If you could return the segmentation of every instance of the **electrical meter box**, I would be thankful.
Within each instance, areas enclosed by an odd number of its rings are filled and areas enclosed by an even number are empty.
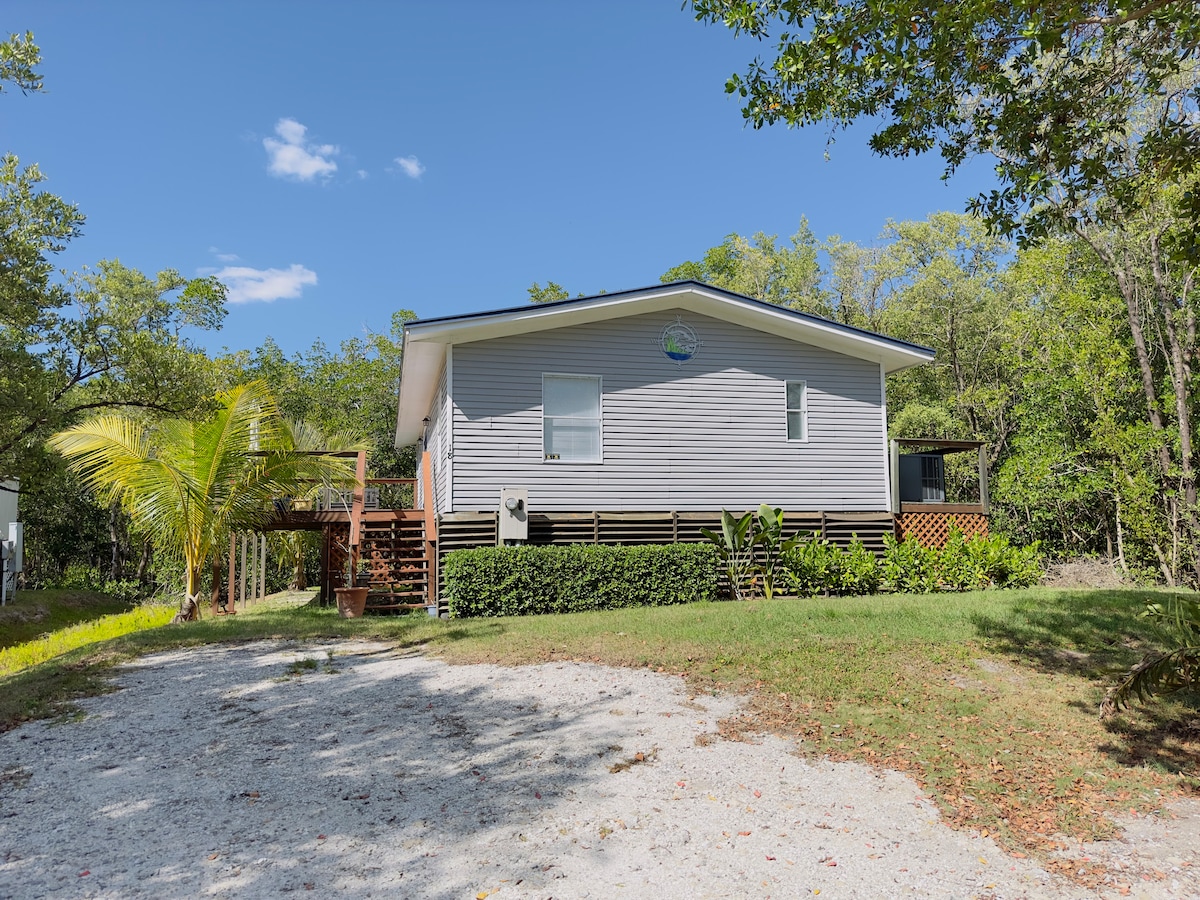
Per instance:
[[[528,540],[528,490],[524,488],[501,488],[497,536],[498,545],[522,543]]]

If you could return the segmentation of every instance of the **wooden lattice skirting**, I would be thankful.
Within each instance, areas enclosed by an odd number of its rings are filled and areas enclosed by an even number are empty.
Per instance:
[[[944,546],[949,536],[952,525],[956,525],[963,535],[968,538],[977,535],[986,537],[988,533],[988,515],[977,513],[915,512],[899,513],[896,519],[896,530],[898,539],[903,540],[912,539],[927,547],[940,548]]]

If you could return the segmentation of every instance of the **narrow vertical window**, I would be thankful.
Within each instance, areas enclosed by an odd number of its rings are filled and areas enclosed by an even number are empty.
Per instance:
[[[548,461],[573,462],[601,462],[601,378],[596,376],[557,375],[543,374],[543,431],[544,459]]]
[[[786,405],[787,437],[788,441],[804,441],[808,440],[807,417],[807,398],[806,381],[786,381]]]

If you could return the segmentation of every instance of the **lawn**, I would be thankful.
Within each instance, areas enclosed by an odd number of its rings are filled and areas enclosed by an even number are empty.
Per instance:
[[[285,602],[264,604],[247,613],[185,625],[142,629],[79,645],[54,658],[0,677],[0,727],[62,712],[72,697],[104,690],[108,667],[138,654],[203,643],[274,638],[305,640],[339,636],[377,638],[424,648],[453,662],[531,663],[563,658],[644,667],[686,677],[695,691],[744,690],[750,700],[743,716],[722,726],[727,738],[752,740],[754,733],[768,729],[797,740],[802,751],[882,765],[916,776],[953,824],[987,830],[1011,850],[1048,859],[1063,837],[1100,838],[1114,831],[1106,814],[1123,809],[1155,812],[1170,797],[1200,791],[1200,714],[1195,696],[1162,703],[1101,723],[1096,709],[1113,676],[1168,640],[1155,624],[1137,617],[1147,597],[1161,594],[1143,590],[1069,591],[1040,588],[1022,591],[719,603],[513,619],[439,621],[420,616],[343,621],[331,610]]]
[[[65,590],[19,591],[4,606],[0,606],[0,649],[32,641],[41,636],[81,622],[89,621],[101,616],[125,612],[131,609],[132,604],[93,591]]]

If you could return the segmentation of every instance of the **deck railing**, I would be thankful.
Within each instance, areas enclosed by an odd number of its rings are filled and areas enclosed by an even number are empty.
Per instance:
[[[416,479],[408,478],[382,478],[380,479],[367,479],[363,491],[363,510],[396,509],[414,509]],[[352,509],[354,491],[331,488],[322,488],[317,495],[314,507],[316,511],[335,511],[348,512]]]

